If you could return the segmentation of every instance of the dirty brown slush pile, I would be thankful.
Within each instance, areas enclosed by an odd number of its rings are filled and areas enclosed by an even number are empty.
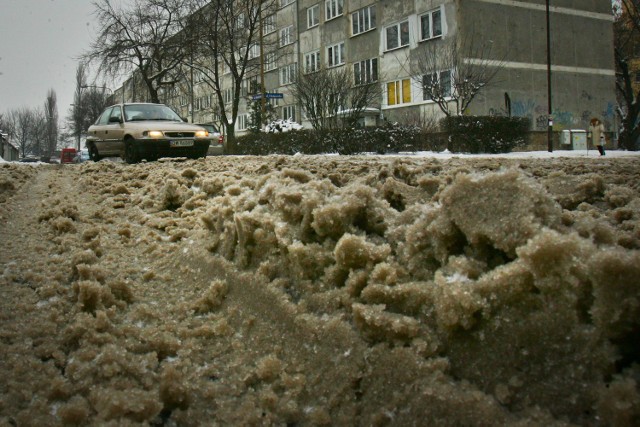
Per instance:
[[[72,425],[408,425],[627,426],[640,425],[640,158],[528,160],[273,156],[159,162],[135,165],[105,162],[66,166],[0,164],[0,425],[39,426]]]

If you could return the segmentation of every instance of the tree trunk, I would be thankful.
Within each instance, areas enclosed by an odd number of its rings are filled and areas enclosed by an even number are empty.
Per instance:
[[[619,50],[616,50],[615,55],[616,60],[620,73],[617,84],[617,88],[623,99],[627,107],[626,115],[620,114],[623,126],[619,139],[619,144],[620,148],[634,151],[638,149],[637,141],[640,136],[640,127],[638,124],[638,118],[640,114],[640,105],[639,101],[640,93],[636,94],[633,89],[628,63],[626,59]]]
[[[225,124],[226,133],[224,139],[225,137],[225,146],[228,154],[238,154],[237,144],[235,134],[235,123],[233,124]]]

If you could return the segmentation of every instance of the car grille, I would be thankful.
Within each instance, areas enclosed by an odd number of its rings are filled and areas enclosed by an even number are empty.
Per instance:
[[[167,137],[174,138],[193,138],[195,134],[195,132],[165,132],[165,136]]]

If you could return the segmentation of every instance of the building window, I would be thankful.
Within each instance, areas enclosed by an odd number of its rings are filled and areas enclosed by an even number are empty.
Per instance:
[[[240,92],[240,96],[247,96],[249,92],[249,88],[250,84],[248,78],[247,80],[246,78],[241,81]]]
[[[305,54],[305,73],[311,73],[320,70],[320,50],[316,51]]]
[[[294,105],[291,105],[287,106],[283,106],[282,109],[282,119],[285,120],[290,120],[294,122],[296,121],[296,110]]]
[[[237,120],[237,127],[239,131],[242,131],[247,129],[247,115],[245,114],[241,114],[243,115],[238,115]]]
[[[445,98],[450,97],[452,93],[452,86],[451,71],[449,70],[435,73],[424,75],[422,80],[423,92],[423,100],[430,100],[434,99],[429,95],[436,93]]]
[[[345,47],[344,42],[331,46],[327,47],[327,61],[328,67],[333,67],[338,66],[344,64],[345,60],[345,56],[344,51]]]
[[[291,25],[280,30],[280,47],[288,45],[292,43],[293,43],[293,26]]]
[[[387,104],[390,106],[402,104],[411,102],[411,79],[405,79],[387,83]]]
[[[277,57],[276,53],[271,52],[273,53],[268,53],[265,55],[265,59],[264,63],[265,71],[271,71],[277,68]]]
[[[325,0],[325,18],[327,21],[335,18],[343,14],[343,0]]]
[[[354,83],[357,85],[365,84],[374,82],[378,80],[378,62],[377,58],[376,58],[366,60],[354,63]]]
[[[247,59],[251,59],[258,58],[260,55],[260,46],[257,44],[252,44],[249,48]]]
[[[233,91],[230,87],[229,89],[224,89],[222,93],[223,95],[223,99],[225,104],[228,104],[232,102],[233,98]]]
[[[264,35],[266,35],[272,33],[276,31],[276,18],[275,14],[271,14],[271,15],[266,16],[263,21],[263,25]]]
[[[280,0],[280,6],[283,7],[284,7],[294,2],[296,0]]]
[[[317,4],[307,9],[307,28],[311,28],[319,25],[319,5]]]
[[[245,17],[244,13],[240,13],[240,14],[236,16],[234,25],[235,25],[234,29],[237,31],[245,27]]]
[[[421,31],[421,40],[427,40],[443,36],[442,35],[442,18],[441,9],[436,9],[438,10],[431,11],[425,14],[420,17]]]
[[[386,44],[386,50],[390,50],[409,45],[409,21],[408,20],[401,22],[385,28]]]
[[[288,65],[281,67],[280,72],[280,85],[287,85],[293,83],[295,79],[296,67],[296,62]]]
[[[243,79],[241,83],[241,96],[246,96],[250,94],[254,94],[259,92],[258,76],[254,76]]]
[[[274,98],[268,98],[267,100],[266,98],[266,103],[271,105],[273,108],[278,107],[280,99]]]
[[[373,29],[376,25],[375,7],[374,5],[359,10],[351,14],[352,22],[352,35],[357,35]]]

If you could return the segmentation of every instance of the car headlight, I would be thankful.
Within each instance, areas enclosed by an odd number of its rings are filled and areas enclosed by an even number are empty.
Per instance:
[[[209,136],[209,132],[206,130],[199,130],[195,132],[195,137],[198,138],[204,138]]]
[[[163,136],[163,132],[155,130],[151,130],[153,131],[149,131],[145,132],[146,136],[150,137],[151,138],[162,138]]]

